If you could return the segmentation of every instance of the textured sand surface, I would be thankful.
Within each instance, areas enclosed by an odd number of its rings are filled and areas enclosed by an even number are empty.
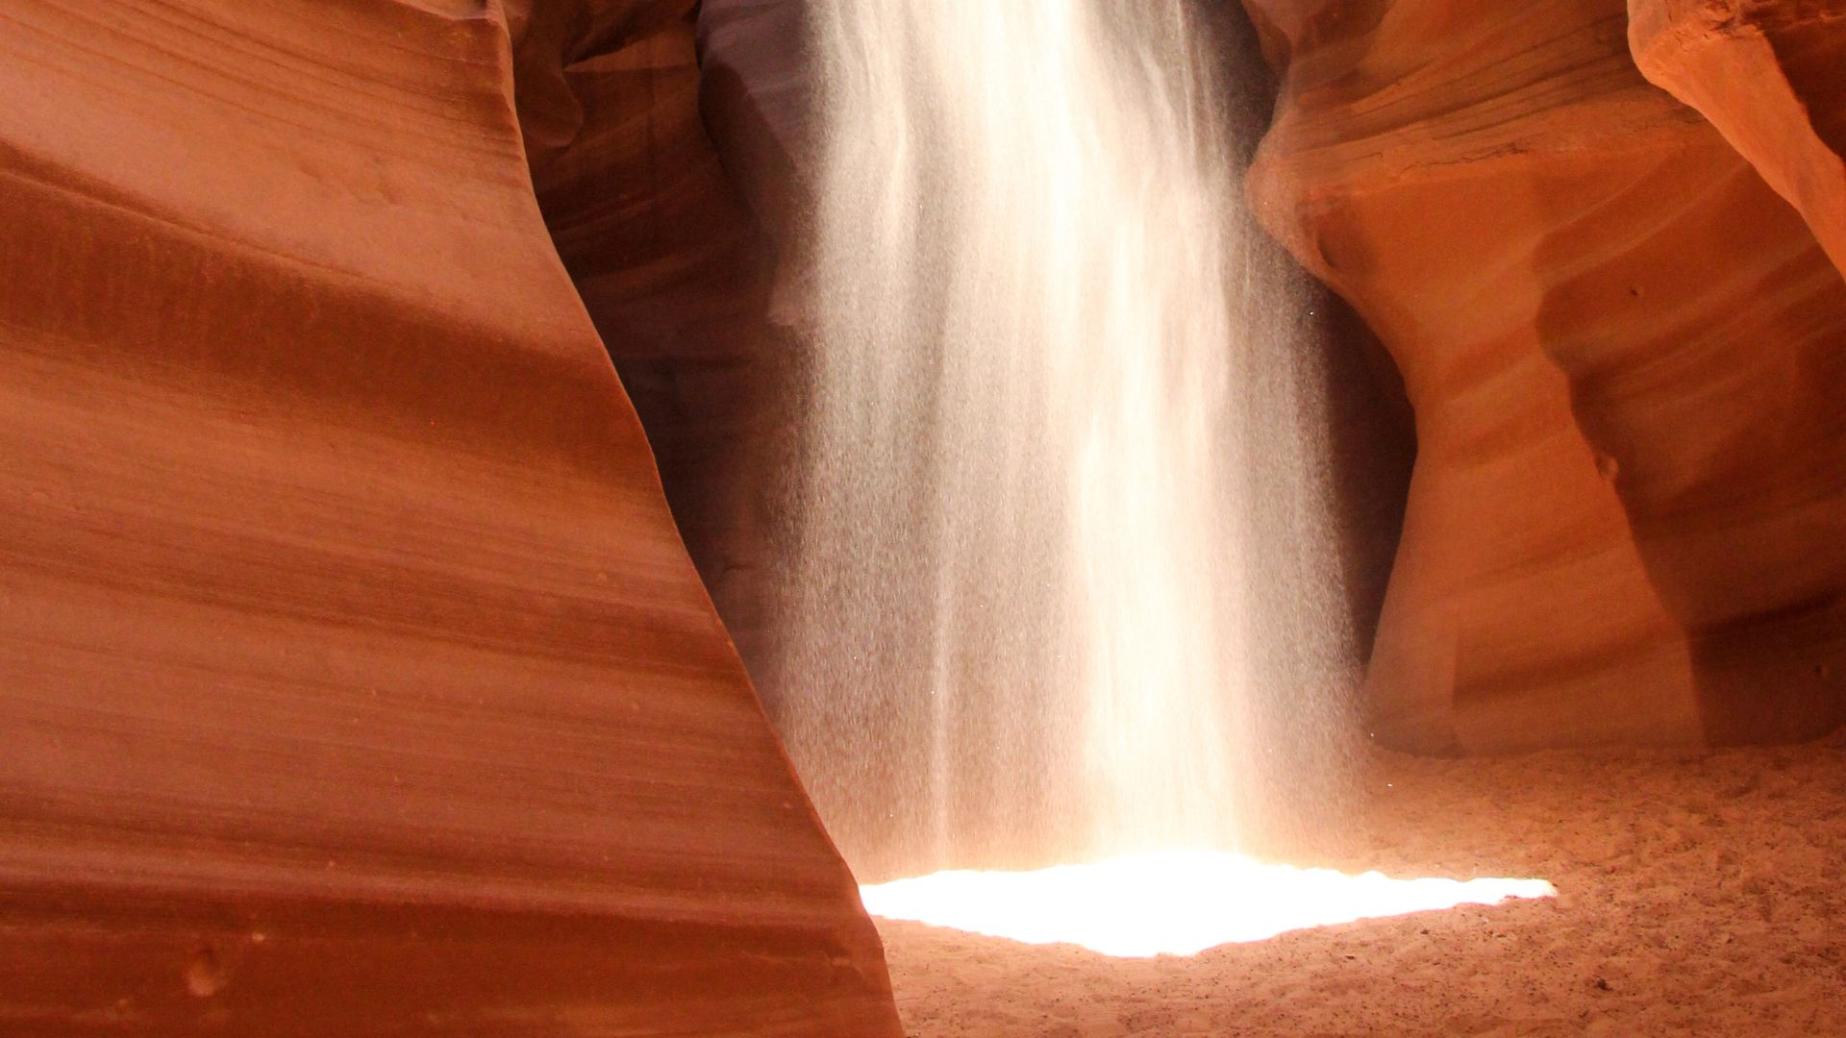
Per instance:
[[[1353,870],[1376,867],[1395,875],[1518,875],[1546,877],[1560,889],[1558,900],[1459,909],[1287,934],[1265,942],[1225,946],[1191,958],[1111,959],[1069,946],[1030,946],[905,923],[880,923],[907,1034],[922,1038],[1153,1035],[1846,1035],[1846,734],[1819,743],[1688,757],[1554,753],[1489,760],[1425,760],[1381,755],[1367,783],[1368,804],[1347,847],[1320,860]]]

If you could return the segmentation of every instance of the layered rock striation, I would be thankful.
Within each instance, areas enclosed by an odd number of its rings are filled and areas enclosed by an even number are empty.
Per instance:
[[[767,723],[670,519],[647,445],[535,204],[525,142],[548,140],[547,100],[525,79],[515,110],[513,43],[526,61],[543,18],[469,0],[14,1],[0,14],[0,479],[0,728],[0,1031],[12,1032],[897,1035],[879,942]],[[576,71],[594,105],[618,108],[661,84],[657,47],[681,55],[687,30],[669,17],[639,51]],[[677,233],[673,212],[624,214],[620,197],[582,221]],[[559,158],[547,189],[592,209]]]
[[[1769,159],[1738,149],[1706,119],[1645,80],[1630,54],[1628,14],[1620,0],[1549,0],[1517,5],[1455,5],[1444,0],[1247,0],[1271,58],[1285,69],[1281,100],[1248,185],[1265,225],[1364,316],[1398,364],[1417,418],[1418,453],[1402,537],[1367,681],[1376,733],[1391,743],[1432,751],[1494,751],[1563,743],[1721,742],[1811,737],[1846,717],[1846,416],[1836,392],[1846,381],[1846,284],[1814,234],[1826,241],[1824,202],[1786,185],[1811,223],[1770,186],[1814,154],[1810,142],[1769,134],[1792,150]]]

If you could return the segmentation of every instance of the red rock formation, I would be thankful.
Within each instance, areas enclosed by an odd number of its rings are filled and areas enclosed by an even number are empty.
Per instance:
[[[0,729],[0,1033],[898,1034],[877,939],[769,729],[668,517],[645,441],[539,218],[512,102],[509,30],[494,6],[467,0],[135,0],[13,0],[0,20],[0,479]]]
[[[1631,61],[1621,0],[1548,0],[1512,5],[1456,5],[1445,0],[1246,0],[1274,59],[1287,64],[1282,98],[1249,185],[1267,227],[1359,310],[1395,357],[1416,413],[1419,451],[1404,530],[1367,683],[1380,737],[1433,750],[1500,750],[1567,742],[1684,742],[1792,738],[1816,734],[1846,719],[1846,433],[1836,387],[1846,383],[1846,286],[1801,220],[1711,126],[1644,80]]]
[[[1630,0],[1630,40],[1638,64],[1647,77],[1705,115],[1772,186],[1801,211],[1837,266],[1846,271],[1846,138],[1846,0]]]

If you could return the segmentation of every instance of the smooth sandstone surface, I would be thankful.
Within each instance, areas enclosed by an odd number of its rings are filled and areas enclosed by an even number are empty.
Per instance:
[[[1770,184],[1800,210],[1838,268],[1846,269],[1846,53],[1846,0],[1631,0],[1629,38],[1637,63],[1647,78],[1706,116]]]
[[[0,729],[0,1031],[7,1033],[897,1035],[879,943],[767,724],[671,522],[641,429],[540,219],[516,116],[509,42],[536,21],[470,0],[9,1],[0,13],[0,479]]]
[[[1286,67],[1277,117],[1249,179],[1264,224],[1360,312],[1395,358],[1417,417],[1418,451],[1405,524],[1368,677],[1366,698],[1381,740],[1426,751],[1499,751],[1562,743],[1722,742],[1813,737],[1846,720],[1846,436],[1846,285],[1804,220],[1703,117],[1644,80],[1629,52],[1627,11],[1619,0],[1552,0],[1512,5],[1458,5],[1443,0],[1247,0],[1271,58]]]

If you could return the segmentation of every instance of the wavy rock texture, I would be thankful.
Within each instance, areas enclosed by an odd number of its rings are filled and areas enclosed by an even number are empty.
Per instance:
[[[1846,128],[1846,0],[1631,0],[1629,35],[1633,52],[1645,76],[1706,116],[1773,187],[1801,211],[1837,266],[1846,271]]]
[[[0,19],[0,481],[0,729],[0,1030],[8,1033],[897,1035],[878,941],[769,728],[671,523],[644,439],[536,208],[512,101],[509,30],[495,6],[459,1],[9,0]],[[679,48],[685,29],[664,27],[665,42],[576,73],[598,81],[597,105],[656,83],[657,47]],[[514,11],[525,48],[538,21]]]
[[[1456,5],[1445,0],[1247,0],[1271,58],[1287,67],[1276,119],[1249,183],[1265,224],[1362,313],[1396,359],[1415,410],[1419,447],[1404,530],[1367,683],[1379,737],[1423,750],[1494,751],[1557,743],[1734,741],[1810,737],[1846,719],[1846,472],[1846,286],[1804,222],[1704,119],[1643,80],[1630,55],[1620,0],[1543,0],[1524,4]]]

